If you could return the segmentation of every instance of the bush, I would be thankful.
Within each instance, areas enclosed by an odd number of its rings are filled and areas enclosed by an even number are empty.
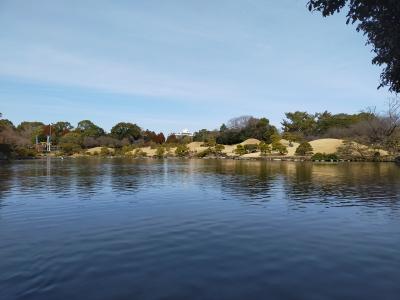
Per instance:
[[[337,152],[338,156],[341,158],[346,159],[350,159],[354,158],[354,154],[355,150],[354,147],[354,143],[350,141],[344,141],[341,146],[338,147]]]
[[[280,141],[274,140],[276,141],[273,141],[272,145],[272,149],[273,151],[277,151],[280,155],[284,155],[288,153],[287,147],[283,145]]]
[[[217,155],[221,155],[222,154],[222,150],[226,149],[225,148],[225,146],[220,144],[216,144],[214,147],[215,151]]]
[[[206,149],[202,151],[197,153],[196,156],[199,158],[203,158],[212,154],[214,152],[209,148]]]
[[[136,148],[132,145],[125,145],[120,149],[120,153],[123,155],[129,155],[128,152],[130,152],[134,150]]]
[[[258,145],[256,144],[246,144],[248,145],[244,145],[244,149],[246,150],[246,153],[253,153],[257,152],[258,148]]]
[[[303,142],[297,147],[296,152],[295,150],[296,155],[309,155],[313,153],[313,149],[311,145],[307,142]]]
[[[100,155],[103,156],[109,156],[111,154],[110,150],[106,147],[102,147],[100,151]]]
[[[267,144],[265,142],[261,142],[258,146],[259,151],[260,149],[261,155],[265,155],[271,153],[271,147]]]
[[[7,144],[0,144],[0,159],[7,159],[11,158],[13,151],[11,145]]]
[[[68,143],[68,142],[66,143],[60,143],[59,145],[62,152],[67,155],[72,155],[72,154],[80,152],[82,148],[81,147],[79,144],[72,143]]]
[[[314,161],[337,161],[338,159],[337,155],[333,153],[328,154],[324,153],[316,153],[310,158]]]
[[[156,156],[158,158],[163,158],[165,154],[166,151],[164,147],[160,146],[159,146],[156,151],[155,157]]]
[[[213,147],[217,144],[216,143],[215,139],[211,139],[207,141],[205,141],[200,145],[203,147]]]
[[[36,157],[37,153],[36,150],[25,147],[17,146],[14,150],[14,152],[17,158],[32,158]]]
[[[188,155],[189,153],[189,147],[188,149],[187,145],[181,144],[183,145],[178,145],[175,151],[175,154],[179,157],[184,157]]]
[[[238,144],[235,150],[233,151],[240,156],[246,154],[246,151],[244,147],[242,146],[244,145]]]
[[[147,157],[147,153],[140,149],[136,149],[134,152],[133,157],[137,158],[138,157]]]

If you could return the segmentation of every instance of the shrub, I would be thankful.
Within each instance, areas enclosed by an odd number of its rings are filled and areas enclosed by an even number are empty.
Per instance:
[[[199,158],[203,158],[211,154],[212,154],[212,150],[209,148],[206,149],[202,151],[197,153],[196,156]]]
[[[59,145],[62,152],[69,155],[75,153],[80,152],[82,148],[81,148],[83,140],[83,138],[79,133],[71,132],[60,138],[60,142]]]
[[[337,161],[338,159],[337,155],[333,153],[328,154],[324,153],[316,153],[310,158],[314,161]]]
[[[136,149],[134,152],[133,157],[137,158],[138,157],[147,157],[147,153],[140,149]]]
[[[313,149],[311,145],[307,142],[303,142],[297,147],[296,152],[295,150],[296,155],[309,155],[313,153]]]
[[[80,152],[81,150],[81,146],[77,144],[73,143],[68,143],[68,142],[66,143],[60,143],[60,148],[63,153],[69,155]]]
[[[354,148],[354,143],[350,141],[344,141],[341,146],[339,146],[337,150],[337,154],[340,158],[347,159],[352,159],[354,156],[355,149]]]
[[[225,148],[225,146],[220,144],[216,144],[214,147],[216,154],[222,154],[222,150],[226,149]]]
[[[259,151],[260,149],[261,155],[265,155],[271,153],[271,147],[267,144],[265,142],[261,142],[258,146]]]
[[[106,156],[110,155],[110,150],[106,147],[102,147],[100,151],[100,155],[102,156]]]
[[[125,145],[121,148],[120,152],[122,155],[126,155],[129,152],[133,151],[136,148],[132,145]]]
[[[165,152],[166,152],[164,147],[160,146],[159,146],[156,151],[155,157],[156,156],[158,158],[163,158],[165,154]]]
[[[212,147],[216,145],[216,143],[215,139],[211,139],[207,141],[205,141],[200,145],[203,147]]]
[[[246,151],[244,147],[242,146],[244,145],[238,144],[235,150],[234,150],[236,154],[241,155],[239,156],[246,154]]]
[[[280,155],[284,155],[288,153],[287,147],[283,145],[280,141],[275,140],[272,144],[272,149],[273,151],[277,151]]]
[[[7,144],[0,144],[0,159],[8,159],[12,156],[13,150],[11,145]]]
[[[188,155],[189,153],[189,147],[188,149],[187,145],[181,144],[183,145],[178,145],[175,151],[175,154],[179,157],[184,157]]]
[[[17,158],[34,158],[37,154],[36,150],[25,147],[19,146],[15,148],[14,151]]]
[[[245,148],[246,153],[253,153],[257,152],[258,146],[257,144],[246,144],[248,145],[244,145],[244,150]]]

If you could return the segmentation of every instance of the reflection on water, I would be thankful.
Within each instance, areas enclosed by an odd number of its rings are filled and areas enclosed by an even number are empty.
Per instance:
[[[272,299],[398,299],[400,286],[400,167],[389,163],[348,163],[330,164],[221,160],[166,160],[90,159],[52,160],[19,161],[0,165],[0,287],[0,299]]]

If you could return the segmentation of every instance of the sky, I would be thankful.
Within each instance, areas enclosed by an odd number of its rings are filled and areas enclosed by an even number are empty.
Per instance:
[[[204,128],[215,129],[231,118],[243,115],[264,116],[279,127],[285,112],[299,110],[313,112],[323,111],[355,113],[372,105],[382,109],[391,94],[385,89],[377,90],[381,68],[371,65],[371,46],[365,46],[366,38],[351,25],[346,25],[344,13],[324,19],[319,13],[310,13],[306,6],[307,0],[201,0],[92,1],[56,0],[0,0],[0,107],[3,117],[11,120],[16,124],[24,120],[38,120],[48,123],[64,120],[70,121],[74,126],[79,120],[88,119],[108,130],[119,121],[136,123],[143,128],[168,133],[187,128],[192,131]]]

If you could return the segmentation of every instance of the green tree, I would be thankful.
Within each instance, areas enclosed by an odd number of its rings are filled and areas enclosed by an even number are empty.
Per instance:
[[[244,155],[245,153],[246,155],[246,150],[243,145],[239,144],[235,147],[237,148],[234,150],[236,154],[238,154],[240,156]]]
[[[270,153],[271,153],[271,148],[267,143],[263,142],[261,142],[258,146],[259,151],[260,149],[261,155],[266,155]]]
[[[165,149],[163,146],[159,146],[156,151],[155,157],[156,156],[158,158],[163,158],[165,155],[166,150]]]
[[[62,151],[66,154],[72,154],[78,152],[82,149],[83,138],[81,134],[77,132],[71,132],[66,134],[62,137],[60,139],[59,145]]]
[[[14,125],[10,120],[6,119],[0,119],[0,130],[5,127],[9,127],[10,128],[15,129],[15,126]]]
[[[257,152],[258,148],[258,145],[256,144],[248,144],[244,145],[244,147],[245,151],[246,149],[246,153],[253,153]]]
[[[172,134],[168,136],[166,142],[166,143],[171,144],[177,144],[179,142],[175,134]]]
[[[189,153],[189,148],[184,144],[180,144],[182,145],[178,145],[175,151],[175,154],[179,157],[184,157],[188,155]]]
[[[142,136],[140,127],[138,125],[131,123],[123,122],[121,122],[117,124],[111,129],[111,134],[118,139],[121,140],[125,138],[132,142],[137,140]]]
[[[288,153],[287,147],[283,145],[280,141],[276,141],[276,140],[270,145],[272,146],[272,150],[277,152],[281,155],[284,155]]]
[[[309,142],[302,142],[297,148],[295,152],[298,155],[311,155],[313,153],[313,149]]]
[[[111,155],[111,152],[108,147],[101,147],[100,154],[102,156],[107,156]]]
[[[347,24],[352,23],[357,23],[356,30],[363,32],[367,39],[367,44],[373,45],[373,52],[376,56],[372,59],[372,63],[380,66],[384,66],[380,77],[381,81],[379,87],[388,86],[390,91],[400,93],[400,1],[396,0],[310,0],[307,8],[311,11],[320,11],[324,17],[332,15],[341,11],[345,10],[347,14]]]
[[[270,144],[272,135],[277,134],[278,132],[275,126],[271,125],[267,118],[262,118],[258,119],[251,116],[242,116],[240,117],[234,118],[228,121],[229,126],[222,125],[218,135],[216,138],[216,142],[220,144],[228,144],[230,145],[240,143],[249,138],[253,138],[265,141]]]
[[[289,112],[285,113],[286,119],[282,123],[282,128],[284,132],[296,133],[297,134],[301,133],[301,134],[306,136],[314,134],[316,126],[315,116],[306,112],[297,111],[295,112]]]
[[[52,125],[52,131],[56,136],[60,137],[71,131],[73,128],[73,127],[69,122],[65,121],[59,121]]]
[[[35,121],[31,122],[29,121],[23,121],[17,126],[17,130],[21,135],[23,137],[30,140],[34,144],[37,136],[39,142],[45,142],[46,140],[46,136],[43,131],[45,125],[41,122]]]
[[[92,122],[89,120],[83,120],[78,123],[76,130],[78,132],[83,136],[86,137],[99,137],[105,135],[105,131],[100,127],[96,125]]]
[[[215,152],[217,155],[221,155],[223,150],[225,149],[225,146],[220,144],[215,144],[214,148]]]

